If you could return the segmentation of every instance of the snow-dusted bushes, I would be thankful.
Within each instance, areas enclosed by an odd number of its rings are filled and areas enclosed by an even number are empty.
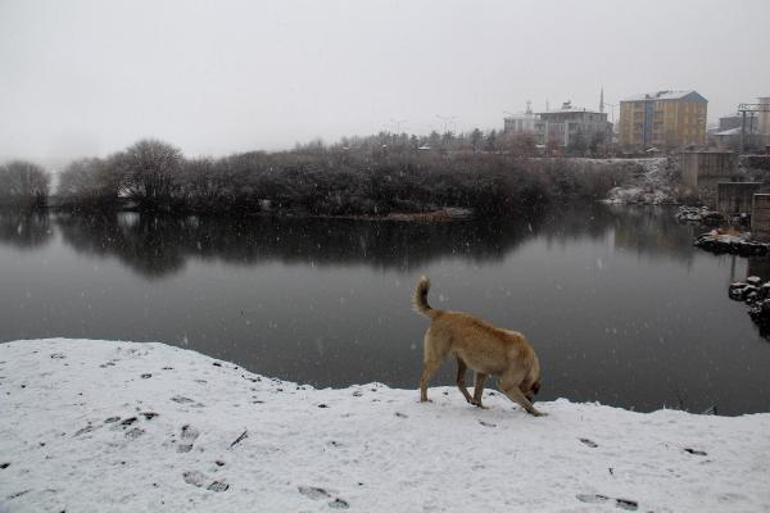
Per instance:
[[[480,216],[508,215],[530,210],[556,199],[579,198],[602,199],[610,189],[623,183],[633,175],[635,167],[622,160],[608,162],[588,159],[540,159],[520,158],[519,154],[491,151],[425,151],[409,146],[368,148],[324,147],[321,143],[283,152],[249,152],[217,159],[205,158],[186,160],[173,146],[157,141],[142,141],[107,159],[90,159],[72,163],[62,175],[60,193],[67,205],[78,207],[111,204],[116,206],[123,200],[133,200],[140,209],[203,213],[272,211],[282,213],[333,216],[380,216],[395,212],[422,212],[451,207],[470,209]]]

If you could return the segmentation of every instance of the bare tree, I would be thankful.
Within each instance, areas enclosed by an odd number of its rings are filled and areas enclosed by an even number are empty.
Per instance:
[[[112,158],[119,174],[123,177],[122,185],[125,189],[129,197],[137,200],[145,207],[153,208],[161,206],[168,206],[176,190],[177,176],[182,164],[183,158],[181,150],[169,144],[154,139],[146,139],[140,141]]]
[[[16,206],[35,206],[40,207],[45,206],[49,192],[50,174],[40,166],[30,162],[18,160],[0,166],[0,203],[8,204]]]
[[[95,158],[72,161],[61,174],[57,191],[64,201],[93,206],[100,204],[106,205],[114,204],[119,195],[122,178],[115,166],[108,160]]]

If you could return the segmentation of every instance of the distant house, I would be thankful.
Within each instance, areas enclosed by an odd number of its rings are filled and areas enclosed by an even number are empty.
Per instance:
[[[706,145],[706,118],[708,101],[694,90],[686,90],[676,91],[665,90],[641,94],[620,101],[619,140],[622,147],[639,149],[653,147],[669,149],[691,145],[702,146]]]
[[[721,117],[719,119],[718,131],[720,132],[736,128],[741,128],[743,125],[743,117],[739,114],[729,116]],[[759,120],[759,116],[746,116],[746,124],[745,128],[747,132],[755,133],[758,132]]]
[[[725,149],[737,150],[740,145],[742,127],[736,127],[714,132],[712,135],[713,141],[718,148]]]

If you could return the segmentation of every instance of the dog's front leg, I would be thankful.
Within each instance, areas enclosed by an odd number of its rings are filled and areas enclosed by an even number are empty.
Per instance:
[[[510,383],[502,384],[501,382],[501,388],[506,395],[514,402],[518,404],[530,414],[534,416],[544,416],[546,415],[535,408],[530,401],[526,398],[517,385],[511,385]]]
[[[486,408],[482,403],[482,396],[484,388],[488,375],[480,372],[476,372],[475,377],[475,385],[473,399],[470,403],[480,408]]]

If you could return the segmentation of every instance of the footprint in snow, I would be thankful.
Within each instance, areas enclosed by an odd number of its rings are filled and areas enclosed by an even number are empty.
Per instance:
[[[575,497],[582,502],[587,503],[593,504],[604,503],[610,500],[609,497],[597,494],[579,494]]]
[[[596,448],[599,446],[595,442],[589,439],[585,438],[579,438],[579,441],[585,445],[591,448]]]
[[[477,421],[483,426],[492,428],[497,427],[497,425],[492,423],[488,423],[484,421],[481,420]]]
[[[205,487],[208,491],[221,492],[225,491],[229,488],[229,484],[223,480],[217,480],[209,482],[209,480],[206,475],[198,471],[188,471],[183,473],[183,479],[185,483],[201,488]]]
[[[171,397],[171,401],[175,402],[179,404],[186,404],[196,408],[204,407],[205,405],[190,398],[179,395]]]
[[[73,437],[76,437],[81,435],[92,431],[97,428],[89,423],[88,425],[76,431]]]
[[[687,452],[690,454],[701,456],[705,456],[708,454],[704,451],[697,450],[690,448],[686,448],[683,450]]]
[[[614,499],[600,494],[579,494],[575,497],[582,502],[592,504],[597,504],[606,503],[611,501],[615,503],[615,506],[621,509],[632,511],[636,511],[638,508],[638,503],[632,500],[619,498]]]
[[[327,498],[330,498],[331,496],[325,489],[317,487],[305,486],[298,486],[299,493],[311,499],[316,500]]]
[[[349,508],[349,504],[348,502],[344,500],[339,498],[335,498],[334,500],[329,502],[328,505],[330,508],[337,509],[347,509]]]
[[[146,430],[136,427],[135,427],[125,433],[125,436],[130,439],[135,439],[144,434]]]
[[[182,453],[186,453],[192,450],[194,441],[200,436],[200,432],[195,428],[189,425],[184,425],[181,429],[181,435],[180,433],[181,443],[177,447],[177,452]]]
[[[636,501],[625,499],[619,498],[615,498],[616,507],[627,510],[632,511],[636,511],[638,508],[638,504]]]
[[[136,417],[130,417],[128,418],[127,418],[121,422],[120,423],[121,426],[129,426],[138,421],[138,418]]]
[[[319,500],[331,498],[332,496],[327,490],[318,487],[304,486],[298,486],[299,493],[312,500]],[[330,508],[337,509],[347,509],[350,507],[348,502],[336,496],[333,500],[328,502],[327,504]]]

